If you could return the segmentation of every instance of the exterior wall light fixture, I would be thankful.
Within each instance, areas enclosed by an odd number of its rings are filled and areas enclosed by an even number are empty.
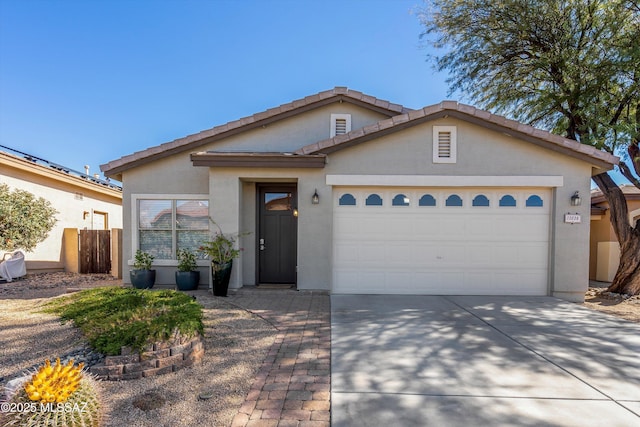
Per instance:
[[[314,192],[314,194],[312,196],[312,204],[316,205],[319,204],[319,196],[316,189]]]
[[[578,191],[574,191],[576,192],[571,196],[570,202],[571,200],[571,206],[580,206],[582,201]]]

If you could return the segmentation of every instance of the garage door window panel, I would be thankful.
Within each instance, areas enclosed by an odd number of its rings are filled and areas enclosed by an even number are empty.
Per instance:
[[[436,199],[430,194],[424,194],[419,200],[419,206],[424,207],[435,207],[436,205]]]
[[[410,206],[410,198],[408,197],[404,194],[397,194],[392,200],[392,206]]]
[[[446,199],[445,206],[450,207],[462,207],[463,205],[463,201],[461,197],[456,194],[452,194]]]
[[[356,199],[352,194],[348,193],[342,195],[339,199],[339,203],[337,203],[341,206],[356,206]]]
[[[516,207],[517,203],[515,198],[513,196],[509,195],[506,195],[502,196],[499,202],[499,206],[502,207]]]
[[[488,207],[490,206],[490,202],[488,198],[484,195],[478,195],[473,199],[472,203],[472,207]]]
[[[539,196],[534,194],[527,198],[526,203],[526,207],[543,207],[544,204],[542,198]]]
[[[367,198],[365,204],[367,206],[382,206],[383,204],[383,200],[379,195],[374,193],[375,194],[370,194]]]

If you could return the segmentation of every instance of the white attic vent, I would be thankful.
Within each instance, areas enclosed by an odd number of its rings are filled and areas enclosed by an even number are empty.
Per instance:
[[[433,163],[456,163],[457,146],[456,135],[456,126],[433,126]]]
[[[331,114],[331,122],[330,137],[332,138],[338,135],[346,134],[351,131],[351,114]]]
[[[451,158],[451,132],[438,132],[438,158]]]

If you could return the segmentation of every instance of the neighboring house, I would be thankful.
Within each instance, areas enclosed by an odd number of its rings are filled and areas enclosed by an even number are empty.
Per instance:
[[[206,236],[207,229],[183,227],[178,222],[156,229],[149,221],[167,208],[180,215],[182,207],[193,201],[208,207],[209,214],[226,233],[249,232],[241,238],[242,254],[233,267],[231,288],[266,283],[292,283],[300,289],[359,294],[551,295],[582,302],[588,282],[589,245],[589,206],[571,206],[571,198],[576,191],[588,195],[592,175],[611,169],[618,159],[593,148],[451,100],[415,111],[341,86],[118,159],[100,167],[106,175],[124,182],[124,258],[131,264],[135,250],[141,248],[163,256],[157,257],[158,283],[172,283],[176,265],[175,250]]]
[[[610,215],[609,204],[600,190],[596,189],[591,191],[591,221],[589,279],[604,282],[612,282],[619,265],[620,255],[620,246],[610,221]],[[633,225],[640,221],[640,190],[632,185],[622,185],[621,189],[626,198],[629,214],[629,222]]]
[[[0,182],[6,184],[12,189],[24,190],[49,201],[58,212],[56,224],[45,241],[41,243],[31,252],[26,252],[26,264],[28,272],[49,271],[62,271],[65,267],[63,236],[65,228],[86,229],[103,229],[122,228],[122,192],[121,187],[101,179],[77,172],[65,167],[5,146],[0,146]]]

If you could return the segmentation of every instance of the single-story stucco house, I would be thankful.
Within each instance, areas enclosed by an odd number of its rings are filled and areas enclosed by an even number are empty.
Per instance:
[[[594,148],[451,100],[414,110],[343,87],[336,87],[232,122],[126,156],[101,166],[105,174],[123,182],[124,231],[124,258],[131,266],[134,252],[140,247],[155,254],[158,283],[173,283],[176,248],[193,245],[215,228],[203,220],[180,221],[179,217],[207,212],[225,233],[245,233],[241,239],[242,253],[233,266],[231,288],[270,283],[291,283],[301,290],[325,290],[341,294],[457,294],[480,295],[550,295],[581,302],[589,281],[589,202],[575,206],[571,196],[589,194],[591,176],[611,169],[618,159]],[[156,221],[159,214],[171,211],[174,221]]]

